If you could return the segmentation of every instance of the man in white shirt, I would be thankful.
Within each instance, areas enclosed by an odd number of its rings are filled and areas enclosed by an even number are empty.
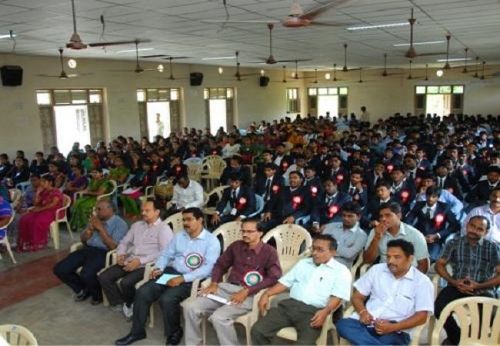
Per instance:
[[[143,279],[145,265],[156,260],[162,250],[167,247],[173,236],[173,232],[167,224],[163,223],[160,217],[160,213],[162,206],[159,201],[150,199],[146,201],[141,207],[141,211],[143,220],[133,224],[125,236],[120,242],[117,248],[117,264],[110,267],[98,275],[98,278],[104,293],[112,307],[119,307],[123,312],[126,318],[131,318],[133,310],[132,304],[135,294],[135,284]],[[123,278],[119,283],[116,280]]]
[[[412,266],[414,251],[413,244],[402,239],[388,241],[387,262],[375,265],[364,275],[354,283],[355,291],[352,297],[351,301],[356,311],[352,316],[339,320],[336,324],[337,331],[342,338],[346,339],[353,345],[409,345],[411,337],[411,329],[426,322],[428,315],[434,312],[434,291],[432,283],[428,277]]]
[[[349,268],[351,268],[354,261],[365,246],[367,238],[367,234],[360,228],[359,224],[361,209],[359,205],[355,202],[346,202],[342,208],[342,222],[329,223],[325,227],[323,234],[328,234],[336,239],[338,246],[336,253],[335,259]]]
[[[262,345],[271,344],[273,338],[280,329],[291,326],[297,330],[297,345],[314,345],[321,332],[321,328],[327,317],[341,305],[343,300],[348,300],[350,296],[352,279],[351,274],[345,266],[334,259],[336,253],[337,243],[334,238],[329,235],[319,234],[314,237],[312,248],[312,258],[302,259],[286,274],[279,280],[277,284],[266,290],[259,301],[259,308],[262,314],[266,311],[270,297],[290,290],[290,298],[280,302],[277,307],[270,310],[267,315],[256,322],[251,330],[252,340],[255,345]]]
[[[178,178],[177,182],[174,187],[173,192],[173,196],[171,201],[172,205],[172,208],[175,208],[175,212],[181,211],[185,209],[193,207],[197,208],[201,208],[204,203],[204,199],[203,188],[198,182],[190,180],[187,175],[183,175]]]

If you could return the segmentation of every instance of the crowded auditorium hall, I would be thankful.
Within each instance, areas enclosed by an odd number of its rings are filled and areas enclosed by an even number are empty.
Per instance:
[[[500,67],[500,1],[487,0],[0,0],[0,345],[500,345]]]

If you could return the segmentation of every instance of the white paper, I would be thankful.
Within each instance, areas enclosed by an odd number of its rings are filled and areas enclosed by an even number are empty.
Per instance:
[[[226,299],[221,297],[213,294],[207,294],[206,297],[215,301],[219,302],[223,304],[229,305],[231,303]]]
[[[169,280],[173,278],[180,276],[176,274],[163,274],[160,278],[156,280],[156,283],[159,284],[166,285]]]
[[[121,193],[123,194],[132,194],[140,190],[141,188],[139,187],[137,188],[128,188]]]

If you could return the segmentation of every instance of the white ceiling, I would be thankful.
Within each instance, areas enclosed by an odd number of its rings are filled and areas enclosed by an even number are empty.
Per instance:
[[[222,0],[75,0],[77,16],[78,31],[84,43],[141,38],[149,38],[153,42],[141,44],[140,48],[155,48],[142,54],[160,54],[191,57],[178,62],[233,65],[235,60],[220,60],[202,61],[203,57],[232,56],[236,50],[240,52],[240,61],[243,66],[260,66],[251,63],[269,55],[267,26],[262,24],[217,24],[200,22],[209,19],[225,20],[226,14]],[[331,9],[316,19],[358,25],[365,25],[406,21],[413,6],[417,21],[415,28],[415,42],[444,40],[447,31],[452,34],[450,58],[464,57],[464,47],[469,47],[469,56],[474,57],[478,56],[489,63],[500,63],[500,0],[349,0]],[[409,26],[395,28],[350,32],[343,27],[312,26],[298,29],[286,28],[277,23],[273,32],[274,56],[277,60],[286,59],[309,58],[313,60],[300,65],[304,68],[329,68],[335,63],[342,67],[344,58],[342,44],[348,43],[348,66],[374,67],[383,65],[383,54],[388,53],[388,66],[407,66],[407,59],[403,57],[407,47],[393,47],[393,43],[409,43]],[[17,34],[15,52],[19,54],[56,55],[57,49],[69,41],[72,31],[71,6],[70,0],[0,0],[0,36],[12,30]],[[293,0],[226,0],[230,20],[278,20],[286,18]],[[134,49],[131,45],[110,47],[105,50],[97,48],[66,52],[70,56],[118,59],[135,59],[134,52],[118,54],[119,50]],[[418,53],[439,52],[446,50],[446,44],[415,47]],[[300,5],[306,10],[330,1],[299,0]],[[417,57],[414,64],[422,66],[427,63],[437,66],[436,57]],[[0,52],[12,52],[13,43],[10,39],[1,39]],[[99,19],[102,14],[106,22],[104,36],[101,37],[102,26]]]

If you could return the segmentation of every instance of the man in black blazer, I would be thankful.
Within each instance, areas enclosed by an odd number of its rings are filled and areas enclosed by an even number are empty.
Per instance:
[[[488,203],[490,194],[495,187],[499,186],[500,176],[500,167],[495,165],[488,166],[487,175],[487,179],[479,181],[476,185],[469,193],[466,198],[466,201],[471,204],[471,208],[479,206]]]
[[[352,198],[352,200],[357,202],[363,209],[367,203],[368,195],[366,186],[363,185],[363,170],[359,168],[354,168],[350,174],[349,180],[341,187],[341,191],[348,193]]]
[[[449,235],[460,231],[460,223],[456,218],[446,203],[438,201],[440,193],[440,189],[435,187],[429,187],[426,191],[426,201],[417,202],[405,219],[405,223],[412,225],[421,232],[425,237],[427,244],[431,261],[434,262],[439,258],[442,246]]]
[[[351,201],[352,197],[348,194],[342,191],[339,191],[336,181],[330,177],[324,180],[323,183],[324,191],[318,199],[318,203],[314,207],[311,212],[311,216],[312,232],[321,232],[326,224],[334,222],[342,222],[342,206],[346,203]]]
[[[370,230],[376,226],[376,222],[379,218],[379,211],[380,205],[385,203],[397,201],[391,196],[391,183],[386,180],[379,180],[375,188],[375,193],[372,198],[369,199],[367,204],[362,213],[360,224],[363,229]]]
[[[451,175],[446,163],[450,159],[444,159],[436,168],[436,177],[437,175],[436,185],[438,188],[447,190],[451,193],[461,201],[463,201],[463,195],[461,187],[458,181]]]
[[[264,164],[263,169],[263,175],[256,177],[255,181],[255,185],[254,189],[255,193],[263,197],[265,202],[271,197],[272,193],[273,186],[278,186],[280,187],[284,185],[284,178],[280,175],[278,175],[278,168],[273,162]]]
[[[376,188],[377,182],[385,180],[391,180],[386,170],[386,166],[384,165],[382,161],[378,161],[373,164],[373,169],[371,170],[364,176],[364,180],[367,186],[368,192],[368,200],[375,198]]]
[[[229,187],[224,190],[221,200],[218,203],[216,207],[216,214],[213,215],[211,221],[212,225],[216,225],[225,223],[231,221],[244,219],[255,212],[256,207],[255,194],[251,188],[242,184],[242,178],[237,174],[232,174],[229,179]]]
[[[223,186],[229,184],[230,176],[237,173],[240,177],[242,184],[247,187],[251,187],[252,177],[250,172],[249,167],[242,165],[242,160],[240,156],[236,155],[231,158],[229,164],[223,171],[220,178],[220,182]]]
[[[415,198],[416,194],[416,190],[414,182],[409,178],[407,178],[405,172],[401,166],[395,165],[391,173],[392,184],[391,189],[392,197],[401,205],[402,209],[402,216],[406,215],[410,209],[411,204]]]

